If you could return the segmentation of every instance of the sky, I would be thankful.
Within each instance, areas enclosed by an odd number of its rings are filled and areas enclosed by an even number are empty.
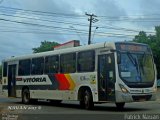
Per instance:
[[[85,15],[85,13],[92,14],[96,16],[93,18],[99,20],[93,23],[92,24],[92,32],[91,39],[93,44],[102,42],[107,41],[119,41],[132,40],[140,31],[144,31],[148,34],[155,34],[154,27],[160,25],[160,10],[159,8],[160,4],[160,0],[0,0],[0,61],[1,61],[12,56],[18,56],[33,53],[32,48],[40,46],[41,42],[45,40],[50,41],[54,41],[60,43],[60,44],[71,40],[80,40],[81,45],[86,45],[88,42],[89,16]]]

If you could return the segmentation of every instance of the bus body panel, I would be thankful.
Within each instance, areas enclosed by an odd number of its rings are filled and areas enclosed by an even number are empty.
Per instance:
[[[2,61],[8,63],[7,75],[9,75],[9,70],[12,66],[16,65],[16,70],[15,74],[16,80],[15,87],[16,85],[16,93],[14,97],[22,97],[22,90],[24,87],[28,87],[30,92],[30,97],[34,99],[42,99],[65,100],[78,100],[78,94],[81,87],[88,87],[91,91],[93,98],[93,102],[97,103],[104,102],[131,102],[138,101],[155,100],[156,84],[156,76],[152,87],[140,88],[129,88],[126,84],[120,77],[118,61],[118,53],[115,46],[115,43],[102,43],[104,44],[99,44],[87,46],[78,47],[52,51],[35,54],[29,55],[27,56],[15,57]],[[48,74],[36,75],[20,76],[18,75],[19,61],[26,59],[31,59],[41,57],[51,56],[56,55],[60,56],[63,54],[72,53],[76,53],[77,56],[80,51],[88,51],[93,49],[95,52],[95,70],[88,72],[78,72],[76,69],[75,73],[60,73],[60,70],[58,73]],[[107,73],[104,73],[108,76],[105,78],[105,85],[104,90],[100,90],[100,84],[104,85],[100,81],[101,79],[99,69],[100,71],[100,67],[99,60],[108,62]],[[8,84],[10,80],[9,76],[3,76],[2,81],[2,91],[5,96],[9,96],[9,86]],[[111,80],[111,78],[114,79],[114,87],[112,87],[108,84]],[[120,86],[123,86],[128,92],[125,94]],[[103,69],[103,65],[107,65],[106,63],[101,66]],[[114,64],[110,67],[110,63]],[[113,57],[113,63],[112,61],[111,57]],[[140,43],[135,45],[141,45]],[[110,90],[108,93],[108,88]],[[76,56],[76,60],[78,59]]]
[[[47,99],[55,99],[60,100],[58,99],[65,100],[78,100],[78,92],[80,87],[84,87],[85,86],[90,88],[92,92],[93,97],[93,101],[98,102],[97,83],[97,76],[96,72],[92,72],[94,73],[82,73],[64,74],[52,74],[52,76],[57,76],[59,75],[65,77],[66,82],[67,83],[69,83],[69,85],[64,86],[63,87],[61,82],[65,82],[64,80],[62,81],[60,81],[61,79],[65,79],[61,77],[59,81],[58,80],[59,84],[60,85],[55,88],[54,86],[54,82],[50,82],[52,81],[52,78],[48,77],[48,75],[41,75],[23,76],[17,76],[16,79],[16,97],[22,97],[22,91],[23,87],[28,87],[30,91],[30,97],[32,98]]]

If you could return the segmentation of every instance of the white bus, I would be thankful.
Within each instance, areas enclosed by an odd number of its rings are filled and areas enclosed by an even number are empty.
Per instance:
[[[125,104],[129,102],[148,101],[152,101],[156,99],[156,92],[157,88],[156,81],[156,70],[151,50],[148,45],[130,42],[116,42],[110,43],[104,42],[106,43],[101,43],[83,46],[68,48],[63,49],[28,55],[17,57],[12,57],[2,61],[3,70],[2,85],[2,90],[3,94],[9,97],[13,97],[22,98],[22,102],[25,104],[36,101],[39,99],[46,99],[56,103],[60,102],[63,100],[73,100],[80,101],[81,106],[87,109],[92,109],[96,103],[104,103],[111,102],[116,103],[117,108],[123,108]]]

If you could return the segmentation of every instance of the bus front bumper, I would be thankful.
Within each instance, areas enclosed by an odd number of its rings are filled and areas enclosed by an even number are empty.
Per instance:
[[[123,93],[119,91],[117,91],[115,92],[116,96],[116,102],[135,102],[150,101],[155,101],[156,99],[156,93],[149,93],[141,94],[137,94]]]

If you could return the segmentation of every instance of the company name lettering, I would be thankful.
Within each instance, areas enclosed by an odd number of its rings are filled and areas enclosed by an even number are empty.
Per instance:
[[[23,78],[23,81],[26,82],[46,82],[46,78],[45,77],[41,77],[39,78]]]

